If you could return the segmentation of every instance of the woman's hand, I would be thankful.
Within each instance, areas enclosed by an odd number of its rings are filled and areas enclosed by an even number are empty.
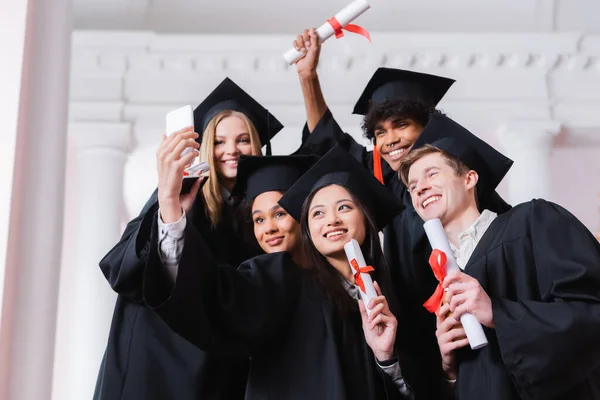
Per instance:
[[[359,306],[362,322],[362,326],[366,341],[373,352],[378,361],[383,361],[388,360],[394,357],[394,346],[396,337],[397,325],[397,321],[395,317],[391,312],[386,298],[382,294],[378,284],[374,281],[374,286],[378,296],[372,299],[368,305],[371,314],[368,316],[363,302],[359,300]]]
[[[450,312],[450,306],[445,302],[439,310],[437,314],[437,326],[436,335],[442,358],[442,367],[448,379],[452,380],[456,379],[456,362],[454,352],[457,349],[467,346],[469,343],[463,327]]]
[[[173,223],[180,219],[182,215],[182,211],[188,212],[192,205],[199,189],[201,182],[204,178],[200,177],[194,184],[188,194],[180,195],[184,173],[184,169],[193,162],[194,158],[198,157],[198,151],[199,145],[196,141],[199,135],[193,131],[192,126],[179,131],[175,132],[168,137],[164,134],[160,144],[156,152],[157,159],[158,181],[158,199],[161,212],[161,219],[166,223]],[[181,156],[182,152],[187,148],[193,149],[182,157]],[[199,170],[198,175],[203,172]]]

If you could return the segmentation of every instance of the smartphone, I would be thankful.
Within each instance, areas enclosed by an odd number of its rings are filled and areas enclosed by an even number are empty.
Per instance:
[[[191,188],[196,180],[200,178],[204,180],[202,181],[200,189],[203,186],[208,178],[207,174],[210,168],[208,162],[200,162],[189,167],[184,171],[184,175],[182,185],[182,189],[180,194],[186,194],[190,192]],[[204,172],[199,176],[194,175],[200,170]]]
[[[169,136],[173,133],[182,129],[189,127],[194,127],[193,114],[193,110],[190,104],[182,107],[172,111],[166,114],[166,135]],[[184,149],[180,157],[182,157],[194,149],[189,147]]]

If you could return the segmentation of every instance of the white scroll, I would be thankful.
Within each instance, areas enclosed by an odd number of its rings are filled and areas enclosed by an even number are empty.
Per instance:
[[[334,16],[334,17],[343,28],[371,7],[366,0],[355,0]],[[335,30],[329,22],[326,22],[317,29],[317,34],[321,42],[325,41],[335,33]],[[283,56],[290,66],[295,63],[302,57],[304,53],[291,47]]]
[[[345,251],[349,263],[350,263],[353,273],[356,274],[358,270],[367,267],[366,263],[358,242],[354,238],[343,247]],[[360,279],[357,279],[357,286],[359,287],[361,298],[363,301],[368,315],[370,315],[370,310],[367,308],[371,300],[377,296],[376,290],[375,290],[372,279],[368,272],[360,272]]]
[[[447,237],[440,220],[438,218],[429,220],[424,223],[424,228],[432,249],[437,249],[445,253],[446,257],[446,273],[459,270],[458,265],[454,257]],[[472,314],[462,314],[460,321],[464,329],[471,348],[474,350],[484,347],[489,343],[480,323]]]

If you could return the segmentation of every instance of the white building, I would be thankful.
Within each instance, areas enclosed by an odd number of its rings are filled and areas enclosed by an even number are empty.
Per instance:
[[[198,103],[224,77],[228,75],[273,112],[287,126],[274,140],[274,153],[285,154],[298,146],[305,115],[297,75],[281,58],[301,29],[320,24],[346,5],[348,0],[308,0],[300,4],[278,0],[223,0],[216,2],[191,0],[12,0],[0,3],[0,48],[3,52],[0,83],[0,400],[90,399],[106,340],[115,297],[98,269],[98,261],[118,239],[124,223],[134,216],[156,185],[154,151],[164,127],[164,113],[179,106]],[[597,23],[600,3],[592,0],[466,0],[446,1],[372,0],[372,9],[355,21],[371,31],[372,43],[350,33],[340,40],[332,39],[323,47],[320,76],[326,98],[342,127],[360,139],[359,117],[351,115],[352,106],[375,68],[384,65],[433,73],[458,79],[439,107],[515,160],[515,165],[498,191],[513,204],[539,196],[562,204],[594,231],[599,225],[600,159],[600,28]]]

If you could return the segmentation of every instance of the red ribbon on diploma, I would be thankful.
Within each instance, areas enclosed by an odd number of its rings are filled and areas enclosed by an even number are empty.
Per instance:
[[[354,277],[356,283],[362,291],[363,293],[367,293],[366,292],[365,286],[360,274],[363,273],[367,273],[375,270],[372,266],[367,266],[360,268],[359,267],[357,262],[355,258],[350,261],[351,265],[355,271]]]
[[[442,250],[434,249],[431,254],[429,259],[429,263],[439,284],[438,284],[434,293],[423,305],[431,313],[437,312],[441,306],[444,294],[444,290],[442,283],[446,275],[446,268],[447,256]]]
[[[344,28],[334,16],[327,21],[331,26],[334,30],[335,35],[338,39],[344,36],[343,30],[346,30],[350,32],[358,34],[367,38],[367,40],[371,41],[369,32],[365,29],[357,25],[351,24],[347,24]]]

